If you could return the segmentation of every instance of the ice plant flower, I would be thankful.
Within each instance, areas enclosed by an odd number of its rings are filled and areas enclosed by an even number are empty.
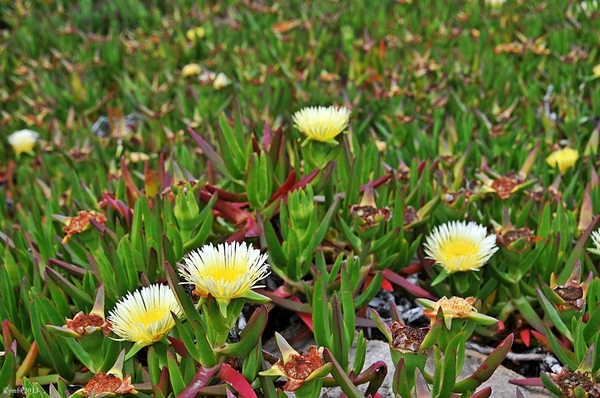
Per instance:
[[[560,174],[565,174],[568,169],[574,166],[579,157],[579,154],[577,150],[570,148],[564,148],[555,151],[550,154],[546,159],[546,161],[550,167],[554,168],[558,167]]]
[[[473,222],[468,223],[464,222],[453,221],[436,227],[427,238],[425,244],[425,251],[429,259],[433,259],[439,265],[449,274],[461,271],[466,271],[477,270],[485,264],[498,249],[496,245],[496,235],[493,234],[486,237],[487,232],[485,227]]]
[[[491,8],[496,9],[500,8],[506,1],[507,0],[486,0],[485,3],[491,7]]]
[[[8,140],[10,144],[18,157],[23,152],[31,153],[36,143],[39,136],[36,132],[26,129],[23,130],[19,130],[8,136]]]
[[[112,326],[113,332],[123,340],[135,342],[140,347],[150,345],[162,339],[168,334],[175,325],[171,312],[180,317],[182,311],[171,289],[166,285],[154,284],[131,293],[130,292],[116,304],[115,308],[111,311],[108,319]]]
[[[350,110],[344,107],[338,108],[333,106],[327,107],[320,106],[318,107],[310,107],[304,108],[294,114],[292,118],[296,128],[303,133],[310,139],[316,141],[324,142],[335,145],[338,143],[333,139],[345,130],[349,122]]]
[[[422,314],[431,319],[432,326],[439,317],[440,308],[447,329],[450,330],[453,319],[468,319],[476,323],[484,325],[491,325],[497,323],[498,320],[489,316],[479,313],[473,305],[475,301],[474,297],[463,298],[457,297],[452,297],[449,299],[444,296],[436,302],[426,299],[418,299],[417,301],[425,307]]]
[[[124,361],[125,351],[124,349],[120,354],[114,366],[107,372],[98,372],[95,376],[91,378],[85,386],[73,394],[72,397],[87,397],[91,395],[98,398],[105,397],[111,397],[117,395],[129,393],[132,394],[137,394],[131,383],[131,376],[127,374],[124,378],[122,371]]]
[[[194,43],[198,40],[196,39],[201,39],[205,37],[205,31],[204,27],[200,26],[199,27],[188,29],[186,32],[186,36],[188,40]]]
[[[231,84],[231,80],[223,73],[218,73],[214,79],[213,82],[213,87],[215,90],[219,90]]]
[[[195,75],[197,75],[201,73],[201,66],[196,63],[190,63],[192,64],[187,64],[182,68],[182,72],[181,73],[183,77],[189,77]]]
[[[228,304],[232,299],[239,298],[253,299],[257,296],[263,297],[251,291],[257,282],[269,275],[268,264],[266,264],[267,254],[261,254],[259,250],[245,243],[236,242],[220,244],[216,247],[209,244],[189,253],[180,266],[179,271],[181,275],[188,282],[182,282],[195,285],[195,294],[201,297],[207,297],[210,293],[218,302]]]
[[[322,348],[319,349],[315,346],[310,346],[306,354],[299,353],[293,349],[285,339],[277,332],[275,334],[276,342],[282,354],[283,360],[280,360],[269,369],[258,373],[262,376],[282,376],[288,379],[282,390],[291,392],[295,391],[304,384],[325,377],[329,372],[332,366],[330,363],[324,364],[322,357]]]
[[[594,248],[591,248],[587,250],[595,254],[600,255],[600,230],[597,230],[591,233],[592,243],[594,244]]]

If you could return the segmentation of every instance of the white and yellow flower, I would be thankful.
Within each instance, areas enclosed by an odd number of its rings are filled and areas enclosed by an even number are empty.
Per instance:
[[[236,242],[220,244],[216,247],[211,244],[206,245],[195,251],[190,252],[184,260],[184,264],[180,264],[179,273],[186,279],[187,283],[195,285],[195,293],[201,297],[206,297],[210,295],[222,303],[227,303],[234,298],[255,298],[259,295],[251,291],[257,282],[269,275],[268,264],[266,264],[267,254],[261,254],[259,250],[253,249],[251,245]]]
[[[171,312],[179,317],[183,313],[173,292],[168,286],[155,284],[127,294],[115,307],[110,313],[108,319],[112,326],[112,331],[123,340],[135,342],[139,346],[147,346],[164,338],[175,325]]]
[[[592,232],[591,237],[593,245],[594,243],[594,248],[591,248],[587,250],[595,254],[600,255],[600,230],[595,230],[597,231]]]
[[[231,80],[223,73],[218,73],[214,79],[213,82],[213,87],[215,90],[219,90],[231,84]]]
[[[186,64],[182,69],[181,73],[184,78],[200,74],[202,70],[201,66],[199,64],[195,63],[189,63],[191,64]]]
[[[189,29],[186,31],[186,35],[187,39],[193,43],[196,43],[197,39],[201,39],[205,37],[205,28],[201,26]]]
[[[579,154],[577,150],[570,148],[564,148],[553,152],[545,159],[550,167],[554,168],[558,167],[560,174],[565,174],[567,170],[575,165],[579,157]]]
[[[37,132],[31,131],[33,130],[23,129],[15,132],[8,137],[8,141],[12,147],[18,157],[23,152],[31,153],[36,143],[39,136]]]
[[[497,9],[502,7],[506,1],[507,0],[485,0],[485,3],[494,9]]]
[[[327,107],[320,106],[318,107],[310,107],[304,108],[294,114],[292,118],[295,126],[298,130],[306,135],[309,139],[322,142],[326,142],[332,144],[337,144],[334,138],[345,130],[348,125],[351,111],[344,107],[338,108],[333,106]]]
[[[429,258],[434,260],[439,265],[449,274],[456,272],[463,271],[477,270],[485,264],[498,249],[496,246],[496,235],[494,234],[487,236],[486,228],[473,222],[469,223],[454,221],[437,226],[427,238],[425,244],[425,251]]]

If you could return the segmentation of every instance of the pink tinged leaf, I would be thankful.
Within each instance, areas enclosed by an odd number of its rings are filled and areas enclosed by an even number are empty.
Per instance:
[[[456,383],[454,391],[459,392],[464,392],[475,389],[481,385],[481,384],[489,379],[504,359],[510,350],[514,341],[514,335],[511,333],[492,351],[472,375],[466,379]]]
[[[188,385],[178,396],[178,398],[195,398],[199,390],[207,385],[215,374],[219,371],[220,367],[219,365],[213,366],[215,367],[207,368],[201,367],[192,380]]]
[[[577,227],[579,231],[586,230],[593,220],[593,212],[591,192],[591,183],[588,183],[584,191],[583,197],[580,210],[578,226]]]
[[[486,398],[490,397],[492,392],[492,388],[488,386],[478,391],[472,395],[472,398]]]
[[[188,131],[194,140],[202,150],[206,156],[216,169],[224,175],[230,178],[230,174],[226,167],[224,162],[220,155],[203,139],[196,132],[190,128],[188,128]]]
[[[87,271],[86,269],[77,266],[69,263],[64,262],[64,261],[52,258],[48,259],[49,265],[55,265],[68,272],[69,274],[80,277],[83,277]]]
[[[218,374],[216,375],[217,379],[224,381],[233,387],[239,394],[239,398],[256,398],[257,396],[249,382],[244,378],[244,376],[230,366],[230,365],[223,363],[225,364],[221,364]]]
[[[132,178],[127,166],[125,162],[125,157],[121,157],[121,171],[124,182],[127,189],[127,193],[129,204],[133,205],[135,202],[141,195]]]
[[[529,386],[542,387],[544,386],[542,380],[538,377],[534,378],[516,379],[512,379],[508,381],[512,384],[523,386]]]
[[[422,297],[434,300],[438,299],[430,293],[424,289],[418,286],[412,284],[407,280],[403,277],[396,273],[388,269],[382,271],[384,278],[408,291],[410,293],[418,297]]]
[[[205,184],[203,188],[207,191],[213,194],[217,193],[220,200],[221,199],[230,202],[248,202],[247,194],[243,193],[235,193],[222,190],[215,186],[209,184]]]
[[[269,202],[271,202],[285,194],[287,194],[291,189],[294,186],[296,178],[296,173],[293,169],[288,176],[288,177],[278,190],[272,194],[273,195],[269,198]]]
[[[519,332],[520,337],[524,345],[528,347],[530,346],[530,341],[531,333],[530,329],[524,329]]]
[[[368,183],[361,186],[360,191],[363,192],[369,187],[373,188],[377,188],[385,183],[391,178],[392,174],[390,173],[389,173],[373,181],[368,182]]]
[[[266,152],[268,150],[271,144],[271,141],[272,131],[270,127],[269,123],[265,123],[263,130],[263,140],[262,142],[263,148]]]
[[[169,336],[168,335],[168,339],[176,353],[182,356],[183,357],[187,358],[189,353],[184,344],[182,340]]]
[[[317,175],[317,174],[321,171],[317,169],[312,172],[303,178],[291,187],[289,191],[291,192],[296,190],[305,188]]]
[[[104,193],[104,198],[120,215],[124,217],[128,225],[132,225],[131,224],[133,213],[133,209],[130,208],[125,204],[122,201],[113,199],[108,193]]]

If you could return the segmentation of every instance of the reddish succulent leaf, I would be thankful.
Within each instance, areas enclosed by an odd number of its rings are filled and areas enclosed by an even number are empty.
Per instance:
[[[392,175],[391,174],[387,174],[373,181],[371,181],[361,186],[360,191],[363,192],[369,187],[374,188],[376,188],[382,185],[390,179]]]
[[[192,380],[188,385],[178,396],[178,398],[195,398],[198,392],[202,387],[206,386],[214,375],[219,371],[220,367],[221,366],[217,365],[211,368],[207,368],[201,367]]]
[[[422,270],[423,266],[421,263],[414,263],[410,265],[409,265],[401,270],[400,273],[404,276],[408,276],[413,274]]]
[[[529,386],[542,387],[544,386],[541,379],[539,377],[535,378],[515,379],[508,380],[512,384],[523,386]]]
[[[302,189],[308,185],[318,174],[321,171],[317,169],[313,171],[299,181],[295,184],[289,189],[290,192],[298,189]]]
[[[168,339],[176,353],[182,356],[183,357],[188,357],[188,351],[185,346],[182,340],[169,336],[168,335]]]
[[[248,202],[247,194],[243,193],[235,193],[222,190],[215,186],[209,184],[205,184],[203,188],[212,194],[217,193],[220,200],[221,199],[230,202]]]
[[[524,344],[528,347],[530,346],[531,329],[522,329],[519,333],[520,336],[523,343]]]
[[[239,394],[239,397],[244,398],[256,398],[256,394],[253,389],[249,382],[245,379],[243,375],[234,369],[230,365],[223,363],[225,364],[221,364],[218,374],[216,376],[217,378],[226,382],[232,386]]]
[[[269,202],[271,202],[290,191],[291,189],[294,185],[296,178],[296,172],[292,169],[289,176],[277,191],[273,193],[271,197],[269,198]]]
[[[87,271],[87,270],[78,266],[71,264],[65,262],[57,259],[52,258],[48,259],[49,265],[56,265],[69,273],[69,274],[80,277],[83,277]]]
[[[385,290],[391,292],[393,292],[394,289],[392,284],[391,283],[391,282],[384,278],[383,277],[381,287]]]
[[[133,207],[136,201],[141,195],[141,194],[134,182],[129,171],[127,166],[125,162],[125,158],[123,156],[121,159],[121,171],[123,180],[124,180],[127,192],[128,200],[130,206]]]
[[[437,300],[437,298],[430,293],[424,289],[418,286],[414,285],[409,282],[403,277],[392,271],[388,269],[383,271],[382,272],[384,278],[393,283],[403,288],[415,296],[420,297],[427,298],[431,300]]]

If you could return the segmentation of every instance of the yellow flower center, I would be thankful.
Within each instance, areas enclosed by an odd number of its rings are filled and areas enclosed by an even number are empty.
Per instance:
[[[227,283],[232,283],[237,282],[244,273],[245,268],[236,265],[226,268],[214,267],[206,270],[206,276],[212,277],[215,281],[219,281]]]
[[[441,253],[443,257],[450,261],[456,261],[465,256],[470,256],[474,255],[478,253],[478,247],[474,246],[472,241],[466,240],[461,239],[450,242],[442,248]]]
[[[163,319],[164,315],[163,311],[159,311],[158,309],[154,309],[146,312],[139,315],[139,322],[140,322],[146,326],[150,325],[154,322],[157,322]]]

